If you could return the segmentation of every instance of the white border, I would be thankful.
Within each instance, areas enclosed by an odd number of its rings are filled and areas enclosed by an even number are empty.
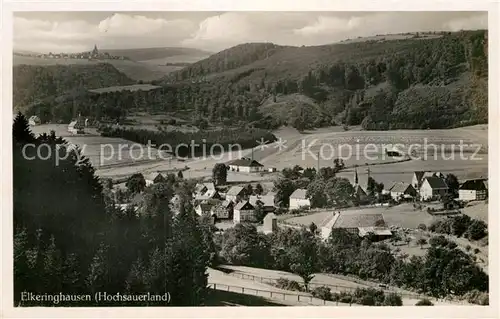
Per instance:
[[[129,317],[175,317],[179,318],[196,317],[214,318],[255,317],[263,318],[330,317],[384,318],[458,317],[464,318],[499,317],[498,299],[498,232],[500,207],[499,203],[500,185],[498,164],[500,160],[498,144],[500,131],[496,122],[500,120],[500,113],[498,101],[499,78],[498,49],[499,29],[499,3],[491,1],[432,1],[428,0],[412,1],[380,1],[276,0],[253,0],[244,2],[233,0],[176,0],[149,2],[136,0],[99,2],[94,0],[84,1],[43,1],[7,1],[3,3],[2,24],[2,84],[0,89],[2,93],[2,107],[0,112],[2,156],[0,156],[1,205],[2,221],[2,261],[0,265],[2,272],[0,298],[2,302],[1,317],[9,318],[28,317],[36,318]],[[468,306],[406,307],[280,307],[250,307],[156,308],[13,308],[12,211],[12,156],[11,152],[12,98],[12,11],[488,11],[489,35],[489,164],[490,192],[489,241],[490,307]]]

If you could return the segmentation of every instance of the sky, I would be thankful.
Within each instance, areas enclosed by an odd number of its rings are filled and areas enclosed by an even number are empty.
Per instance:
[[[310,12],[251,12],[239,11],[237,12],[19,12],[14,14],[13,42],[14,50],[41,52],[76,52],[89,51],[96,45],[101,49],[116,49],[162,47],[187,47],[216,52],[241,43],[254,42],[271,42],[283,45],[319,45],[332,43],[351,38],[404,32],[449,31],[487,29],[487,12]]]

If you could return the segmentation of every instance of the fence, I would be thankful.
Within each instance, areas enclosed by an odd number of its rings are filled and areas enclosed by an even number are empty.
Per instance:
[[[429,299],[433,299],[437,301],[446,301],[444,300],[440,300],[437,298],[432,298],[424,295],[404,292],[399,291],[395,288],[381,289],[378,287],[369,285],[358,280],[353,280],[357,283],[364,286],[358,288],[373,288],[382,290],[386,293],[395,293],[402,297],[400,298],[417,299],[421,299],[425,298]],[[241,279],[246,279],[268,284],[275,285],[279,279],[268,277],[264,277],[246,274],[238,272],[231,272],[227,274]],[[309,283],[309,288],[314,289],[318,287],[328,287],[333,292],[354,292],[358,287],[354,287],[339,285],[323,284],[313,283]],[[340,276],[336,276],[332,274],[328,274],[329,276],[340,279],[345,280],[351,280],[351,278],[347,279]]]
[[[218,290],[238,293],[257,296],[265,298],[283,301],[290,303],[301,303],[309,305],[323,306],[352,306],[352,304],[342,303],[335,301],[329,301],[317,298],[307,294],[293,293],[287,293],[268,290],[250,288],[246,287],[222,284],[220,283],[208,283],[208,288]]]

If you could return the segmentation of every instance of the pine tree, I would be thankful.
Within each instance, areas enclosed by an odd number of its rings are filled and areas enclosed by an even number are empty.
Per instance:
[[[16,142],[24,144],[28,143],[32,143],[36,140],[29,126],[28,119],[27,121],[26,117],[20,112],[19,111],[13,123],[13,138],[14,142]]]

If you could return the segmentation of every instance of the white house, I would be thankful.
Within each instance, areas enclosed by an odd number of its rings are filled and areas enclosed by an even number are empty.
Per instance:
[[[248,172],[246,173],[255,172],[263,172],[264,170],[264,165],[263,165],[255,160],[254,160],[247,158],[242,158],[233,161],[228,164],[229,168],[231,171],[242,172]]]
[[[440,172],[420,171],[415,171],[413,175],[411,185],[413,186],[415,190],[419,190],[422,185],[424,178],[429,177],[438,177],[443,179],[446,177]]]
[[[234,223],[247,222],[254,222],[256,221],[256,217],[254,213],[255,211],[255,207],[247,201],[241,201],[234,207],[233,218]]]
[[[310,201],[307,197],[306,195],[307,191],[306,189],[296,189],[291,195],[289,199],[289,207],[291,210],[294,209],[298,209],[302,207],[310,207],[311,205]]]
[[[485,200],[488,196],[488,187],[486,179],[472,179],[466,181],[460,186],[459,191],[459,199],[464,201]]]
[[[165,181],[165,177],[159,172],[155,172],[150,174],[148,174],[145,178],[147,187],[153,184],[158,183]]]
[[[389,189],[391,196],[394,200],[399,201],[401,198],[408,199],[414,198],[417,194],[417,192],[413,186],[411,184],[403,182],[397,182]]]
[[[29,125],[33,126],[38,125],[42,122],[41,121],[39,117],[35,115],[34,115],[30,117],[28,121],[29,123]]]
[[[247,192],[246,191],[244,187],[238,186],[233,186],[227,191],[226,196],[226,200],[235,202],[235,203],[239,201],[244,197],[245,197]]]
[[[427,177],[423,179],[422,185],[420,189],[420,196],[421,200],[428,200],[437,199],[445,195],[448,191],[448,187],[445,181],[441,178],[435,176],[431,177]]]
[[[211,205],[207,203],[202,203],[195,207],[195,209],[196,213],[200,216],[206,215],[210,215],[211,213],[212,205]]]
[[[68,125],[68,132],[72,133],[73,134],[84,134],[84,125],[81,120],[81,119],[73,121]]]

